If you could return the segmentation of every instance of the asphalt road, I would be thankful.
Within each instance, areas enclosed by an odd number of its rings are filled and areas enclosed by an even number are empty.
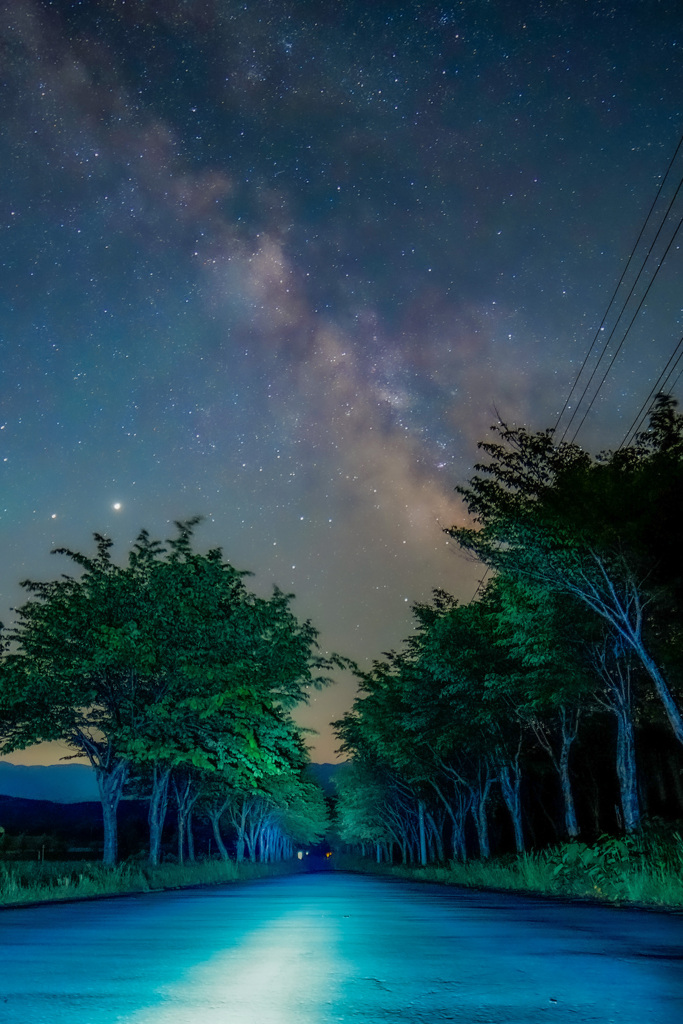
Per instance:
[[[681,1024],[683,1020],[683,916],[544,902],[539,900],[470,892],[362,876],[322,873],[245,884],[99,901],[0,911],[0,1023],[11,1024],[306,1024],[455,1021],[476,1024],[610,1022],[622,1024]]]

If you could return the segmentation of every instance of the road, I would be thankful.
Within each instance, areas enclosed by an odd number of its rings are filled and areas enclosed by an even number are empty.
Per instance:
[[[98,901],[0,911],[0,1024],[330,1024],[341,1021],[363,1024],[452,1021],[474,1024],[565,1024],[585,1021],[627,1024],[680,1024],[683,1019],[683,916],[554,903],[355,875],[320,873],[235,885]]]

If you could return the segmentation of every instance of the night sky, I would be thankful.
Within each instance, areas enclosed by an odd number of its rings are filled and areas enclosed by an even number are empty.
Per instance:
[[[198,548],[220,544],[231,563],[255,572],[252,587],[266,594],[274,583],[298,595],[293,608],[319,626],[322,645],[365,663],[405,638],[411,627],[410,605],[440,586],[469,601],[482,571],[455,551],[441,531],[464,515],[452,488],[471,474],[478,441],[497,418],[538,429],[554,425],[586,352],[599,325],[683,130],[683,19],[679,2],[466,0],[458,4],[329,0],[86,0],[5,0],[0,15],[0,319],[1,615],[21,599],[20,578],[51,578],[68,567],[49,550],[60,544],[90,551],[93,530],[111,535],[122,558],[142,526],[163,539],[174,520],[202,514]],[[675,241],[577,439],[592,450],[619,443],[682,334],[682,256]],[[354,686],[349,677],[316,697],[299,721],[322,729],[314,759],[334,758],[327,722],[349,708]]]

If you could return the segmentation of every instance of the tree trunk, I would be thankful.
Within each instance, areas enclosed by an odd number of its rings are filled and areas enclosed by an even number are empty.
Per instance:
[[[564,811],[564,820],[566,833],[570,839],[575,839],[580,833],[576,813],[572,785],[569,770],[569,761],[570,745],[563,742],[558,765],[561,783]]]
[[[248,855],[250,862],[254,863],[256,860],[256,835],[247,834],[246,838],[247,848]]]
[[[171,768],[161,768],[155,764],[154,769],[153,782],[148,811],[149,839],[149,864],[156,866],[160,861],[160,856],[162,833],[168,806],[168,794],[171,772]]]
[[[186,840],[193,807],[198,797],[198,792],[193,792],[193,780],[188,775],[180,784],[174,779],[173,784],[177,806],[178,852],[178,862],[184,865]],[[193,843],[190,847],[190,859],[194,859]],[[191,842],[191,833],[189,837]]]
[[[177,852],[178,864],[184,865],[185,851],[186,816],[178,810],[177,819]]]
[[[638,792],[633,721],[628,709],[622,707],[617,715],[618,728],[617,743],[617,773],[619,781],[624,830],[628,833],[634,832],[640,824],[640,808]]]
[[[432,813],[427,813],[426,817],[433,843],[434,849],[434,859],[441,863],[445,860],[444,853],[443,834],[442,836],[444,817],[443,811],[440,815],[441,823],[441,829],[437,824],[435,817]]]
[[[186,830],[187,834],[187,839],[188,859],[191,863],[195,863],[195,849],[193,829],[193,810],[191,807],[188,813]]]
[[[424,821],[425,806],[423,800],[418,800],[418,815],[419,837],[419,848],[420,866],[425,867],[427,863],[426,836],[425,831],[425,819]]]
[[[457,816],[457,815],[452,816],[452,833],[451,842],[453,859],[466,864],[468,857],[465,830],[466,818],[466,814]]]
[[[683,744],[683,716],[674,699],[665,678],[654,660],[645,647],[640,637],[636,637],[632,642],[635,651],[654,684],[678,742]]]
[[[554,728],[547,728],[542,721],[532,719],[531,726],[540,745],[546,752],[560,779],[563,807],[564,826],[565,834],[571,839],[576,838],[580,832],[577,820],[573,790],[569,767],[571,748],[577,736],[581,711],[580,707],[569,708],[563,704],[559,708],[560,727],[559,731],[560,741],[559,754],[557,754],[553,740]],[[554,829],[557,833],[557,825],[552,821]]]
[[[220,819],[222,814],[222,810],[212,809],[207,814],[211,823],[213,834],[220,856],[223,861],[228,861],[229,857],[227,849],[224,843],[220,829]],[[244,844],[242,839],[242,860],[244,851]]]
[[[577,736],[580,710],[576,709],[569,713],[564,705],[560,708],[561,716],[561,743],[558,767],[560,777],[564,809],[565,830],[570,839],[576,838],[580,832],[577,819],[573,791],[569,769],[571,747]]]
[[[522,823],[521,796],[520,792],[521,786],[521,774],[518,765],[506,765],[501,770],[499,776],[504,801],[512,819],[514,834],[515,844],[517,855],[525,852],[525,846]]]
[[[471,809],[477,835],[478,844],[481,859],[486,860],[490,858],[490,850],[487,813],[486,808],[488,793],[483,793],[477,790],[472,790],[472,798]]]
[[[481,859],[487,860],[490,856],[490,851],[487,808],[491,787],[497,776],[492,775],[489,762],[481,762],[477,769],[478,778],[476,784],[470,784],[468,787],[471,797],[470,809],[474,820],[477,836]]]
[[[449,800],[438,784],[433,780],[431,780],[433,786],[451,820],[452,828],[451,839],[452,859],[465,863],[467,859],[467,851],[465,837],[465,823],[467,814],[470,808],[471,796],[466,796],[460,786],[456,787],[454,801]],[[457,807],[453,806],[454,802],[457,802]]]
[[[118,831],[117,812],[123,789],[128,773],[129,767],[126,761],[120,760],[114,762],[114,767],[109,770],[99,768],[96,772],[96,778],[102,806],[104,839],[103,864],[113,866],[117,863],[118,855]]]
[[[575,584],[569,588],[589,606],[613,626],[621,639],[635,654],[652,681],[678,742],[683,744],[683,715],[677,705],[661,670],[647,648],[643,639],[643,603],[638,584],[629,573],[627,578],[622,578],[621,593],[619,583],[615,581],[601,556],[592,550],[591,555],[599,568],[606,588],[601,591],[600,586],[589,583],[587,589]]]
[[[620,789],[622,825],[627,833],[633,832],[639,825],[641,815],[638,790],[632,706],[631,667],[631,654],[628,648],[624,649],[620,638],[615,638],[610,643],[604,642],[596,652],[598,668],[605,684],[605,693],[602,702],[618,719],[616,771]]]

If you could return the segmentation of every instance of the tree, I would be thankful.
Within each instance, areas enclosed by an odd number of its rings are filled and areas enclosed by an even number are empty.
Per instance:
[[[117,854],[116,812],[130,766],[117,734],[122,723],[138,724],[141,706],[148,700],[148,648],[140,640],[139,623],[143,617],[142,594],[136,584],[134,571],[118,568],[110,558],[111,541],[96,534],[97,552],[94,559],[72,551],[63,551],[83,570],[78,580],[67,575],[48,583],[24,583],[33,598],[18,610],[19,623],[11,634],[18,651],[8,657],[3,687],[4,751],[22,748],[41,740],[63,739],[77,752],[75,756],[86,755],[95,771],[103,809],[105,863],[114,864]]]
[[[338,831],[341,841],[349,845],[360,845],[364,853],[367,846],[374,847],[377,863],[383,859],[390,860],[390,847],[394,842],[399,846],[404,863],[408,858],[409,826],[405,816],[405,807],[399,797],[395,779],[386,767],[366,758],[355,758],[339,772],[336,782],[339,794],[337,805]]]
[[[506,653],[495,641],[495,619],[488,601],[473,602],[469,605],[445,604],[438,599],[433,606],[418,606],[417,613],[423,625],[419,643],[419,664],[425,675],[432,677],[441,691],[436,706],[446,709],[430,726],[433,747],[441,759],[445,771],[462,786],[468,795],[467,803],[475,825],[481,858],[489,858],[488,807],[494,785],[499,782],[505,805],[509,811],[518,853],[524,850],[521,798],[523,730],[519,721],[510,716],[507,693],[514,667]]]
[[[504,648],[517,663],[519,669],[505,677],[503,696],[512,712],[530,731],[547,755],[559,778],[563,807],[564,829],[570,839],[579,835],[570,765],[571,755],[582,717],[592,705],[598,680],[586,664],[596,638],[595,625],[587,613],[572,599],[545,591],[528,579],[499,574],[489,586],[488,593],[495,603],[495,627],[496,643]]]
[[[595,700],[617,718],[616,769],[619,784],[624,828],[629,833],[635,831],[640,824],[641,814],[637,780],[633,698],[634,657],[632,652],[624,647],[620,637],[606,632],[601,640],[593,645],[591,656],[596,673],[603,684],[602,690],[596,696]]]
[[[123,568],[111,561],[111,541],[96,534],[97,552],[94,558],[60,548],[82,570],[78,579],[67,575],[48,583],[24,583],[33,597],[18,611],[19,621],[12,633],[17,652],[4,659],[2,707],[7,751],[47,739],[63,739],[81,756],[86,755],[95,769],[102,800],[105,839],[104,862],[114,864],[117,853],[116,811],[132,764],[149,766],[152,783],[150,806],[150,856],[157,860],[171,770],[231,770],[247,784],[288,769],[303,756],[303,746],[288,711],[307,696],[307,687],[324,685],[326,676],[319,674],[341,658],[322,659],[316,652],[316,631],[309,621],[299,623],[290,608],[291,596],[276,590],[268,600],[247,592],[243,573],[224,561],[220,548],[198,555],[191,546],[195,519],[177,525],[177,534],[165,548],[142,531]]]
[[[650,426],[632,447],[592,458],[575,444],[554,444],[552,430],[534,433],[501,425],[496,429],[503,442],[479,444],[491,461],[476,466],[477,473],[466,487],[458,488],[475,520],[475,528],[453,527],[446,532],[492,567],[516,577],[532,580],[547,590],[572,596],[605,621],[633,653],[652,681],[677,739],[683,743],[683,715],[666,674],[667,648],[680,648],[680,626],[672,608],[680,607],[682,554],[679,528],[673,513],[683,493],[683,417],[675,413],[673,400],[660,395],[650,420]],[[652,522],[662,524],[664,537],[653,532]]]
[[[354,713],[336,725],[344,750],[357,756],[369,753],[409,791],[414,802],[422,860],[426,855],[426,792],[437,795],[450,819],[454,857],[466,857],[465,816],[471,813],[482,858],[490,855],[488,828],[489,803],[495,786],[500,785],[504,802],[510,814],[517,849],[524,849],[521,797],[523,728],[510,710],[507,691],[512,668],[508,654],[495,643],[493,610],[483,601],[460,607],[448,594],[437,590],[432,604],[414,606],[418,627],[400,654],[389,653],[385,662],[375,662],[370,673],[360,673],[360,699],[354,704]],[[406,822],[413,820],[412,805],[404,800]]]

